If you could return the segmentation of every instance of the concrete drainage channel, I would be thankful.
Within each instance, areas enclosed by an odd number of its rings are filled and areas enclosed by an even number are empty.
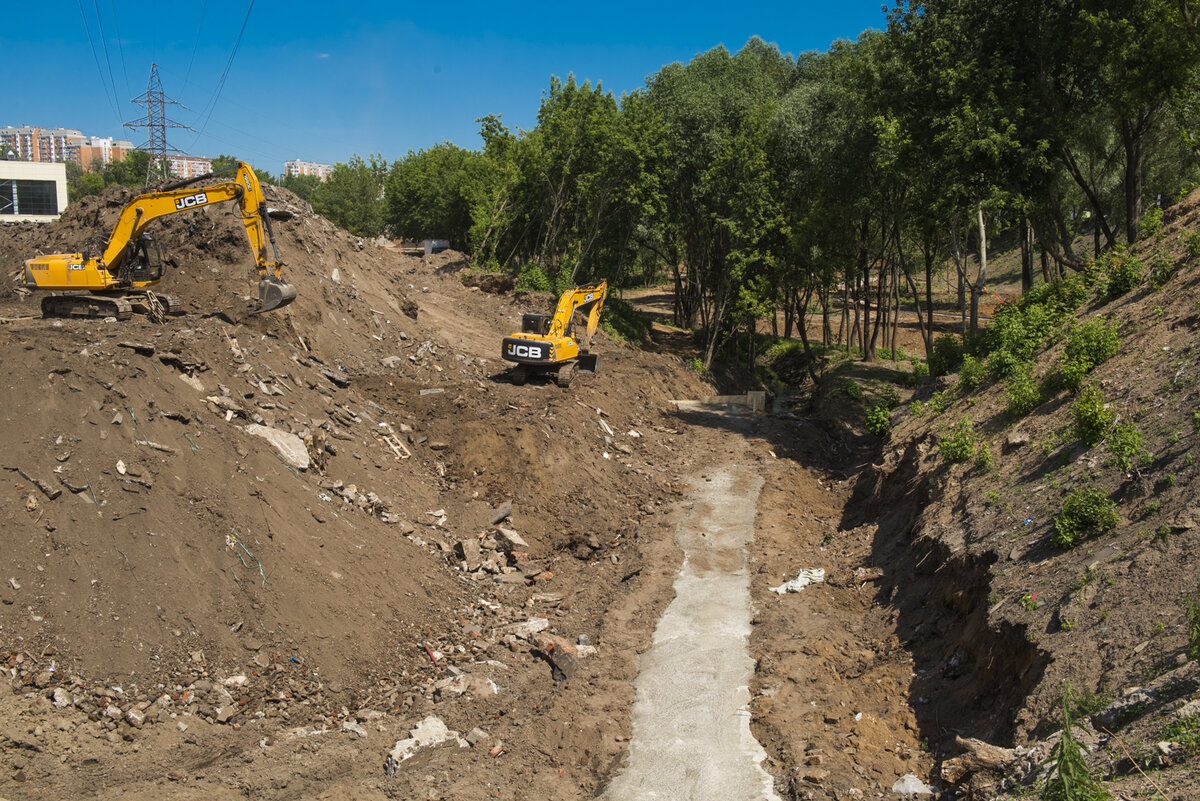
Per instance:
[[[659,622],[650,648],[642,655],[632,716],[633,730],[626,769],[614,779],[601,797],[613,801],[648,801],[652,799],[727,799],[731,801],[778,801],[771,777],[761,765],[767,754],[750,732],[749,685],[755,667],[747,646],[751,628],[750,576],[744,547],[753,539],[756,506],[763,479],[747,471],[728,467],[699,482],[692,493],[693,508],[676,532],[676,543],[684,550],[684,561],[675,583],[676,595]]]

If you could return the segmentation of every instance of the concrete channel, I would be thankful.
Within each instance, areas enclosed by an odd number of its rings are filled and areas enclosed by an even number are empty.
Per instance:
[[[658,623],[650,648],[642,655],[632,713],[633,732],[626,767],[601,795],[609,801],[700,801],[778,801],[770,774],[761,765],[767,754],[750,732],[749,689],[754,667],[748,644],[751,627],[750,575],[745,546],[753,540],[757,500],[764,481],[749,470],[730,466],[698,479],[690,495],[693,506],[674,536],[685,556],[675,584],[676,595]]]

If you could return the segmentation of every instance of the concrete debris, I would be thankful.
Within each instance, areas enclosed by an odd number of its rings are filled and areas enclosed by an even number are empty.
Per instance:
[[[512,511],[512,501],[508,500],[501,504],[496,510],[490,521],[490,525],[494,526],[502,522],[510,516]]]
[[[387,776],[395,775],[402,763],[413,756],[417,751],[452,741],[462,748],[468,747],[468,742],[460,737],[458,733],[449,729],[441,719],[431,715],[422,720],[417,726],[410,730],[409,737],[398,741],[387,755],[384,766],[384,771]]]
[[[351,733],[360,738],[364,738],[368,737],[368,733],[355,719],[350,719],[343,722],[341,729],[344,732]]]
[[[310,465],[310,457],[302,439],[298,436],[289,432],[256,424],[245,425],[244,430],[247,434],[263,438],[273,445],[288,464],[300,470],[307,470]]]
[[[801,569],[796,578],[786,582],[776,587],[769,588],[771,591],[781,595],[794,592],[798,592],[808,585],[823,582],[825,575],[825,570],[822,568],[814,569]]]

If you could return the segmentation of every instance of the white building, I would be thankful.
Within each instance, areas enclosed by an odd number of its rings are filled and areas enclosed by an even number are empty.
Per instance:
[[[333,165],[319,163],[299,160],[295,160],[285,162],[284,176],[297,175],[315,175],[322,181],[326,180],[333,169]]]
[[[0,221],[22,221],[45,222],[57,220],[67,203],[66,168],[64,163],[43,163],[0,160]]]

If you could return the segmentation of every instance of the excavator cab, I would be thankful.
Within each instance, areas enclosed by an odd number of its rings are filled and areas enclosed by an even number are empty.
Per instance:
[[[156,282],[161,278],[163,270],[163,260],[161,248],[157,240],[150,233],[142,233],[135,242],[131,260],[127,259],[132,281],[145,282]],[[126,269],[126,263],[122,262],[122,270]]]
[[[522,332],[525,333],[543,336],[549,332],[552,320],[552,315],[543,313],[523,313],[522,318]]]

